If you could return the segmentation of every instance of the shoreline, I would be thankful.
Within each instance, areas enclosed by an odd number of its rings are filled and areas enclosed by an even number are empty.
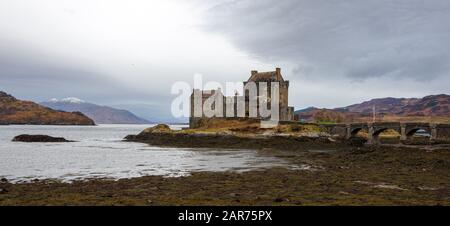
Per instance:
[[[290,169],[278,167],[244,172],[193,172],[190,176],[180,177],[148,176],[126,179],[113,180],[109,179],[95,179],[66,183],[50,180],[44,180],[26,183],[14,184],[7,182],[0,183],[0,205],[450,205],[450,151],[446,149],[428,151],[424,150],[396,147],[380,147],[375,148],[347,149],[330,152],[320,152],[284,150],[258,150],[263,154],[281,157],[296,166],[308,165],[313,166],[315,170]]]
[[[300,136],[260,133],[243,133],[188,131],[164,131],[165,127],[154,127],[145,130],[139,134],[127,136],[124,142],[139,142],[157,146],[170,147],[203,148],[248,149],[256,150],[260,155],[277,157],[286,161],[290,167],[275,167],[239,172],[226,171],[222,172],[191,172],[189,176],[176,177],[156,176],[145,176],[125,179],[97,178],[76,180],[69,183],[56,180],[39,180],[21,183],[0,182],[0,205],[157,205],[211,205],[215,206],[230,205],[261,206],[298,205],[441,205],[450,206],[450,147],[445,145],[425,150],[419,146],[391,145],[367,146],[357,142],[348,142],[317,133],[313,136]]]
[[[336,141],[329,137],[321,136],[314,137],[302,136],[276,135],[262,135],[256,136],[216,133],[189,133],[177,132],[155,133],[146,133],[144,132],[137,135],[129,135],[124,138],[124,142],[136,142],[143,143],[155,146],[187,148],[217,148],[240,149],[245,149],[260,150],[264,149],[285,150],[295,150],[309,148],[351,148],[353,147],[342,141]]]

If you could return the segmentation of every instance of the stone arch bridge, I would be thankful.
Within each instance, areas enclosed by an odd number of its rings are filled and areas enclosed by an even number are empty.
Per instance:
[[[423,130],[427,131],[430,135],[430,140],[446,140],[450,139],[450,124],[419,123],[411,123],[389,122],[377,122],[373,123],[361,123],[341,124],[323,125],[327,129],[330,134],[340,135],[348,139],[355,136],[359,131],[364,130],[368,131],[368,144],[375,144],[379,143],[379,135],[386,130],[391,129],[397,131],[401,136],[400,140],[405,140],[409,139],[419,130]]]

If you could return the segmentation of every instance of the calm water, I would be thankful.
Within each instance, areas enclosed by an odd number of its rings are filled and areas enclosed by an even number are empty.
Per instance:
[[[286,164],[283,160],[274,157],[260,156],[256,151],[248,150],[198,149],[166,148],[156,147],[138,143],[122,142],[122,138],[129,134],[136,134],[150,125],[111,125],[89,126],[17,126],[0,126],[0,176],[14,182],[22,182],[37,179],[57,179],[68,181],[90,178],[111,178],[115,179],[137,177],[147,175],[180,176],[187,175],[191,172],[198,171],[244,171],[276,166],[285,166]],[[20,134],[41,134],[63,137],[69,140],[74,140],[79,142],[67,143],[33,143],[11,142],[12,137]],[[180,128],[180,126],[173,126],[173,128]]]

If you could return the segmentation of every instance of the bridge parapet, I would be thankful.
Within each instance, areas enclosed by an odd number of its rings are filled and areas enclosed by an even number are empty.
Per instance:
[[[336,134],[342,136],[344,136],[348,139],[355,136],[360,131],[364,129],[368,131],[368,143],[373,144],[379,143],[379,135],[384,131],[391,129],[398,132],[401,136],[401,140],[406,140],[411,138],[417,131],[422,130],[427,131],[430,135],[430,140],[450,140],[450,124],[417,123],[384,122],[378,122],[374,123],[357,123],[343,124],[325,125],[330,134]]]
[[[324,124],[319,126],[323,127],[322,128],[326,130],[329,134],[338,135],[342,137],[345,137],[347,133],[347,129],[346,124]]]

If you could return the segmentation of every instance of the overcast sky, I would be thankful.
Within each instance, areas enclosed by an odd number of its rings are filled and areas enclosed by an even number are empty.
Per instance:
[[[223,0],[216,1],[206,0],[141,0],[114,1],[110,0],[0,0],[0,89],[21,98],[40,102],[52,98],[77,97],[90,102],[129,109],[143,117],[158,120],[170,120],[170,102],[175,96],[170,94],[171,85],[178,80],[192,83],[194,73],[202,73],[205,80],[238,82],[248,78],[252,69],[263,71],[281,67],[283,76],[290,81],[290,104],[299,109],[310,106],[325,107],[340,107],[377,97],[420,97],[431,94],[450,93],[450,2],[446,0]]]

